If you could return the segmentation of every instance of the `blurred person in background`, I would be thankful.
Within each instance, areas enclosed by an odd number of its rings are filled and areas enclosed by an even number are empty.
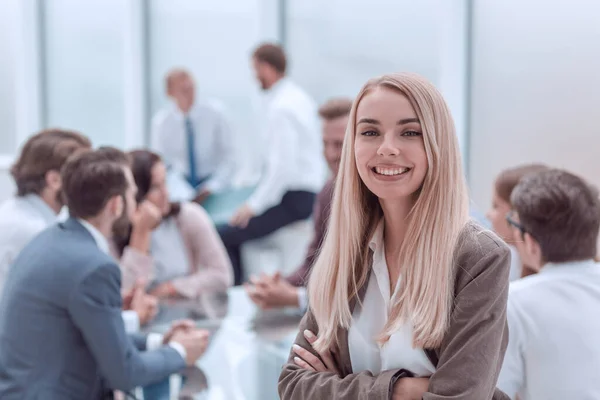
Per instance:
[[[225,249],[211,219],[203,208],[192,202],[173,203],[169,201],[169,194],[166,184],[166,166],[157,154],[146,150],[136,150],[129,153],[133,176],[138,189],[135,201],[137,209],[132,219],[131,229],[126,232],[115,236],[116,251],[119,258],[123,274],[123,286],[127,289],[137,281],[142,280],[150,284],[148,291],[159,298],[195,298],[203,293],[215,291],[225,291],[232,283],[232,269]]]
[[[4,202],[0,205],[0,292],[1,292],[9,267],[24,246],[36,235],[50,225],[56,222],[57,216],[64,204],[61,191],[62,185],[59,171],[69,156],[80,151],[91,149],[91,144],[88,138],[77,132],[60,129],[48,129],[35,134],[24,144],[20,154],[10,171],[17,189],[17,194]]]
[[[327,234],[310,276],[308,287],[309,309],[299,327],[299,333],[279,380],[279,393],[282,400],[314,398],[437,399],[506,399],[506,395],[495,388],[508,337],[506,306],[509,285],[510,251],[501,239],[469,219],[469,198],[453,121],[443,96],[433,85],[418,75],[402,73],[385,75],[368,81],[356,97],[351,112],[333,197]]]
[[[17,195],[4,202],[0,207],[0,294],[10,266],[23,247],[42,231],[57,222],[59,214],[64,205],[60,172],[68,157],[91,149],[91,144],[88,138],[78,132],[61,129],[47,129],[33,136],[25,143],[17,160],[10,170],[17,188]],[[134,332],[147,323],[155,316],[157,309],[156,300],[150,296],[138,285],[134,285],[127,291],[123,292],[123,307],[125,311],[122,314],[128,332]]]
[[[505,391],[512,399],[532,400],[599,399],[600,395],[600,343],[598,336],[600,321],[598,314],[600,307],[600,266],[595,261],[600,223],[600,203],[597,190],[581,178],[563,170],[553,169],[524,176],[513,191],[510,199],[514,209],[507,218],[512,227],[514,235],[523,242],[519,250],[522,261],[538,273],[511,283],[508,301],[509,342],[497,387]]]
[[[114,224],[125,212],[131,217],[136,189],[129,168],[108,159],[100,152],[86,151],[71,157],[62,168],[60,178],[70,218],[44,230],[29,243],[15,260],[7,280],[7,286],[0,301],[0,339],[4,345],[0,347],[0,399],[51,398],[104,399],[115,390],[127,391],[162,380],[189,365],[193,365],[206,349],[209,333],[194,328],[189,321],[175,324],[166,335],[127,335],[121,316],[121,274],[116,261],[109,253],[109,242]]]
[[[508,223],[506,219],[507,214],[511,211],[512,207],[510,199],[513,190],[523,177],[529,174],[538,172],[549,169],[545,165],[539,164],[526,164],[504,170],[497,177],[494,184],[494,190],[491,209],[487,212],[486,216],[491,223],[494,232],[504,240],[508,244],[511,251],[511,265],[510,282],[533,273],[532,268],[523,264],[516,247],[520,246],[521,239],[513,237],[513,230]]]
[[[261,238],[296,221],[304,220],[310,217],[316,195],[322,188],[326,174],[322,151],[316,103],[305,91],[287,77],[287,58],[281,46],[268,43],[260,45],[253,53],[252,60],[257,80],[267,96],[267,112],[265,124],[266,132],[262,137],[265,142],[266,151],[264,157],[261,179],[250,197],[234,214],[229,223],[219,226],[218,230],[229,254],[234,270],[235,284],[241,284],[244,276],[244,271],[240,255],[240,248],[245,242]]]
[[[305,287],[310,271],[324,238],[330,212],[330,205],[333,194],[334,180],[337,175],[342,152],[343,142],[348,122],[348,118],[352,104],[352,100],[347,98],[333,98],[323,104],[319,109],[319,114],[322,120],[323,153],[328,165],[331,175],[316,199],[313,211],[314,231],[312,240],[308,248],[304,262],[293,274],[285,278],[281,277],[279,273],[269,276],[265,275],[251,278],[251,283],[246,285],[246,290],[253,302],[263,309],[283,307],[298,307],[304,312],[307,307],[306,291]]]
[[[229,187],[235,170],[235,153],[231,128],[222,108],[213,101],[198,101],[196,94],[195,83],[190,73],[183,68],[175,68],[168,73],[165,79],[166,92],[172,103],[166,108],[158,112],[152,120],[151,148],[163,157],[172,170],[169,176],[174,190],[180,186],[173,184],[183,177],[191,189],[192,196],[188,198],[185,194],[173,193],[179,199],[194,200],[201,203],[212,193],[219,192]]]

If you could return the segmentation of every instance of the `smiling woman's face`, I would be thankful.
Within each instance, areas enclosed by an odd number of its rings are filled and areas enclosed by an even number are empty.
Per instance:
[[[404,200],[411,197],[421,187],[428,170],[428,164],[423,137],[423,130],[414,109],[408,99],[402,94],[391,89],[379,87],[366,94],[361,100],[357,108],[356,117],[357,124],[354,151],[358,172],[363,182],[371,192],[381,199],[390,200]]]

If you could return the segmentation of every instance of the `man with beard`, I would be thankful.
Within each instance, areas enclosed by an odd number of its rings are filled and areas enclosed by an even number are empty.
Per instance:
[[[266,111],[263,134],[260,138],[264,148],[261,179],[251,195],[243,205],[235,212],[228,224],[222,224],[217,228],[229,255],[234,270],[235,284],[239,286],[243,282],[246,272],[242,263],[240,250],[244,243],[262,238],[297,221],[308,219],[311,214],[316,195],[322,189],[326,174],[325,164],[322,155],[322,143],[319,131],[319,122],[316,104],[309,94],[287,76],[287,59],[282,47],[271,43],[265,43],[256,48],[251,57],[257,80],[266,97]]]
[[[91,144],[88,138],[77,132],[60,129],[49,129],[32,136],[25,144],[11,171],[17,190],[17,194],[0,205],[0,295],[2,292],[7,274],[13,261],[25,246],[44,229],[57,222],[57,216],[64,205],[60,170],[70,156],[91,149]],[[128,331],[134,331],[153,317],[156,309],[155,300],[136,288],[123,296],[126,310],[123,315]]]

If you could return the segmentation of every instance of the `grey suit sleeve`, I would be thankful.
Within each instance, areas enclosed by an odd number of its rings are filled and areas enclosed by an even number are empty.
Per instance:
[[[134,334],[129,334],[129,336],[134,346],[140,351],[144,351],[146,350],[147,342],[147,336],[142,334],[136,333]]]
[[[163,379],[185,367],[185,360],[173,349],[166,346],[154,351],[139,352],[131,338],[126,333],[121,314],[122,301],[120,291],[120,272],[116,264],[107,264],[96,269],[83,279],[71,295],[69,307],[69,311],[75,324],[81,331],[88,347],[92,353],[102,374],[112,389],[127,391],[139,386],[145,386]]]

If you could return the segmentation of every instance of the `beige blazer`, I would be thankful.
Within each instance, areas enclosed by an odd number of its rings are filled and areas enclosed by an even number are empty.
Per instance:
[[[429,389],[423,396],[423,400],[440,400],[444,399],[463,400],[509,400],[507,395],[495,388],[508,340],[508,329],[506,315],[510,265],[510,250],[498,237],[471,222],[466,228],[459,241],[455,274],[455,298],[449,329],[440,348],[424,350],[437,369],[430,378]],[[343,399],[376,400],[391,399],[393,386],[397,379],[410,375],[410,371],[400,370],[388,370],[374,376],[368,371],[353,371],[348,346],[348,331],[339,327],[338,335],[339,343],[331,352],[341,374],[306,371],[293,362],[293,351],[280,376],[278,389],[281,399],[288,400],[315,399]],[[306,349],[312,350],[302,333],[307,328],[318,335],[318,327],[310,309],[301,322],[295,343]],[[359,292],[358,297],[362,297],[366,290],[366,284]],[[357,298],[352,298],[350,304],[352,309]]]

